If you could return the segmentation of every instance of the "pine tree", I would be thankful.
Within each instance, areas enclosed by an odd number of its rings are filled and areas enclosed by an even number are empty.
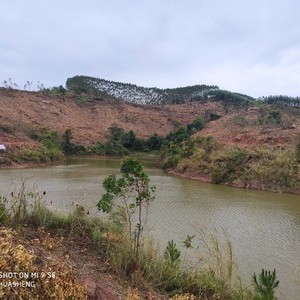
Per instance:
[[[296,154],[296,159],[299,164],[300,162],[300,134],[298,138],[298,144],[297,142],[295,152]]]

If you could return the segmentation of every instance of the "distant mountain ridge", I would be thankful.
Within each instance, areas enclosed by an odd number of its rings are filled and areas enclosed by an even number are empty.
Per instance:
[[[163,89],[138,86],[133,84],[110,81],[103,79],[86,76],[76,76],[67,79],[66,87],[77,92],[83,92],[98,95],[106,95],[132,103],[145,104],[175,104],[184,103],[203,96],[206,93],[210,91],[219,90],[218,86],[212,85],[198,85],[176,88]]]

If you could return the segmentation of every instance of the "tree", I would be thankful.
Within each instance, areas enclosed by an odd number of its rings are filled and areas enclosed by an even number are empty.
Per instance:
[[[103,186],[105,191],[97,205],[98,209],[106,213],[110,213],[121,207],[126,216],[127,229],[127,233],[130,240],[133,253],[136,259],[136,263],[138,267],[140,243],[141,235],[146,218],[147,207],[154,198],[155,186],[149,186],[149,177],[144,171],[143,165],[139,161],[134,158],[127,157],[122,162],[120,172],[121,170],[121,175],[118,179],[116,175],[110,175],[104,179]],[[137,215],[137,223],[133,229],[132,224],[134,215]],[[116,204],[116,199],[122,202],[122,206]]]
[[[191,135],[192,134],[203,129],[205,124],[204,120],[201,118],[197,118],[199,119],[195,119],[192,123],[187,125],[187,133]]]
[[[116,125],[117,124],[112,124],[108,129],[109,139],[112,141],[121,141],[123,138],[124,134],[124,130]]]
[[[134,139],[136,140],[134,141],[132,149],[135,151],[147,151],[147,145],[145,140],[141,138],[136,138],[138,139]]]
[[[164,139],[156,134],[155,134],[151,136],[150,136],[148,140],[147,141],[148,146],[150,150],[159,150],[161,147],[163,140]]]
[[[128,149],[132,149],[136,139],[135,133],[131,130],[129,132],[124,134],[123,141],[123,146]]]
[[[166,139],[167,141],[171,141],[177,144],[178,144],[188,139],[189,139],[189,135],[185,126],[181,126],[179,127],[167,135]]]
[[[122,156],[128,153],[128,150],[123,146],[124,130],[116,125],[117,124],[112,124],[108,129],[108,140],[106,144],[105,145],[105,153],[106,155],[115,156]]]
[[[62,146],[63,150],[67,155],[74,154],[74,145],[71,141],[73,133],[71,129],[67,129],[62,136],[63,141],[62,142]]]
[[[299,134],[298,141],[298,142],[296,146],[296,152],[295,150],[296,154],[296,159],[299,164],[300,162],[300,136]]]

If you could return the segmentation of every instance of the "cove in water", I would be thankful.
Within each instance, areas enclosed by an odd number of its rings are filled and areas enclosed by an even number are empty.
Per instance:
[[[235,258],[242,278],[249,282],[254,272],[259,273],[262,268],[270,270],[276,269],[280,283],[277,292],[279,299],[299,299],[300,291],[300,199],[299,195],[280,194],[235,188],[211,184],[172,176],[153,166],[152,161],[145,161],[146,171],[150,176],[151,183],[157,186],[156,198],[150,207],[148,221],[148,234],[158,241],[163,249],[168,240],[172,239],[179,245],[188,235],[196,234],[203,228],[217,232],[221,240],[223,236],[222,231],[226,231],[232,243]],[[103,179],[109,174],[119,174],[120,160],[86,159],[74,159],[63,165],[38,168],[0,170],[0,194],[5,195],[12,191],[19,191],[22,180],[26,180],[26,186],[30,189],[34,188],[40,191],[46,191],[45,199],[51,208],[58,211],[71,212],[74,208],[74,203],[83,204],[92,216],[101,216],[95,207],[103,190],[102,185]]]

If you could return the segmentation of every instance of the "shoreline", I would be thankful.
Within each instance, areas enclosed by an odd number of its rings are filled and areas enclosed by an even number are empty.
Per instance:
[[[36,168],[45,167],[55,165],[59,165],[67,163],[69,159],[81,159],[79,158],[86,159],[90,159],[88,158],[95,159],[103,159],[107,160],[112,159],[110,160],[117,159],[122,159],[122,157],[114,157],[102,155],[84,155],[82,156],[71,156],[64,158],[66,159],[61,160],[46,162],[37,163],[33,162],[25,162],[19,163],[12,161],[11,160],[9,164],[0,164],[0,170],[5,169],[17,169]]]
[[[241,183],[230,183],[232,184],[226,183],[228,184],[217,184],[220,185],[230,187],[239,188],[247,190],[252,190],[282,194],[300,195],[300,190],[291,192],[287,192],[269,189],[267,187],[263,189],[263,186],[247,184],[249,185],[245,186]],[[213,183],[210,176],[208,175],[201,175],[190,172],[188,173],[181,173],[173,169],[167,169],[166,172],[171,175],[176,176],[187,179],[199,181],[205,183],[214,184],[216,183]]]
[[[84,155],[82,156],[71,156],[63,160],[56,161],[52,162],[38,163],[32,163],[28,162],[24,163],[17,163],[12,161],[10,165],[0,165],[0,169],[21,169],[46,167],[56,165],[61,165],[66,163],[70,159],[90,159],[88,158],[95,159],[102,159],[107,160],[122,159],[122,157],[114,157],[102,155]],[[230,183],[232,184],[226,183],[228,184],[219,184],[219,185],[245,189],[248,190],[252,190],[269,192],[283,194],[287,194],[300,195],[300,190],[296,191],[291,191],[287,192],[269,188],[258,184],[254,184],[249,183],[245,186],[247,184],[239,183]],[[192,172],[182,173],[173,169],[165,169],[166,173],[175,176],[191,180],[196,180],[205,183],[214,184],[211,179],[210,175],[200,175]]]
[[[48,162],[38,163],[31,162],[21,163],[17,163],[13,161],[12,160],[10,164],[0,165],[0,170],[3,169],[21,169],[32,168],[36,168],[45,167],[53,165],[59,165],[64,163],[68,160],[66,159],[62,160]]]

